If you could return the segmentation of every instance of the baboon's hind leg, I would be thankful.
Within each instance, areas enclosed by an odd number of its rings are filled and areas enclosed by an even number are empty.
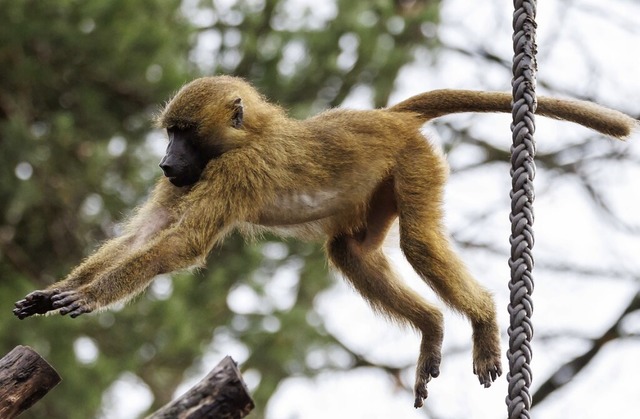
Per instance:
[[[447,173],[446,164],[438,154],[429,149],[430,144],[423,142],[405,153],[403,163],[396,172],[396,187],[400,225],[400,241],[403,252],[414,269],[450,307],[469,318],[473,329],[473,371],[478,377],[481,384],[487,387],[501,375],[501,362],[500,339],[496,316],[495,305],[491,294],[474,279],[452,248],[443,224],[443,213],[441,207],[443,189]]]
[[[441,348],[443,333],[443,316],[439,310],[425,301],[398,278],[391,268],[380,247],[389,227],[396,216],[396,210],[392,182],[387,182],[380,187],[372,199],[366,226],[355,235],[341,234],[331,239],[326,246],[330,260],[346,277],[375,310],[394,320],[411,325],[422,333],[422,339],[416,374],[415,390],[415,407],[421,407],[427,395],[427,383],[440,372]]]

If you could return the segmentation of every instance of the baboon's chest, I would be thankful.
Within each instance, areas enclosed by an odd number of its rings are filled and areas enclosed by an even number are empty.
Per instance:
[[[263,207],[259,213],[258,224],[265,226],[284,226],[302,224],[326,218],[345,208],[349,203],[349,199],[336,189],[327,188],[327,189],[312,191],[284,191],[280,193],[269,203]]]

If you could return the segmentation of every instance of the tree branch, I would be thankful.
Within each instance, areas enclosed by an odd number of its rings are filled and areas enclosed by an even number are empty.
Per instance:
[[[146,418],[149,419],[202,419],[206,418],[237,419],[245,417],[255,406],[235,362],[231,357],[227,356],[202,380],[180,397]]]
[[[39,400],[61,381],[60,377],[50,364],[32,349],[26,346],[17,346],[0,360],[0,417],[4,419],[14,418],[29,408]]]
[[[579,374],[600,351],[607,343],[615,339],[622,337],[619,328],[625,316],[630,313],[640,309],[640,291],[635,296],[629,303],[614,324],[599,337],[591,340],[592,344],[591,348],[583,354],[561,365],[538,389],[533,395],[533,404],[534,406],[541,402],[552,393],[568,383]]]

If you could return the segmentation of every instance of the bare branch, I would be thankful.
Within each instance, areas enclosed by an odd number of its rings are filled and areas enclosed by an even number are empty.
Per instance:
[[[546,399],[550,394],[559,389],[568,383],[579,374],[600,351],[607,343],[622,336],[619,329],[626,315],[632,312],[640,309],[640,292],[638,292],[630,302],[610,328],[605,331],[601,336],[591,340],[591,348],[583,354],[561,365],[538,389],[533,396],[533,405],[536,405]]]

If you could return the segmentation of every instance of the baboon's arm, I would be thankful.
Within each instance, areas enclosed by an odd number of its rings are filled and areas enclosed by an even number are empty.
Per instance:
[[[51,297],[54,309],[59,309],[61,314],[69,314],[74,317],[130,298],[144,290],[156,275],[175,271],[202,264],[213,246],[225,236],[239,216],[248,216],[247,198],[242,192],[254,190],[247,184],[238,185],[238,181],[246,182],[235,175],[235,156],[232,154],[221,159],[211,162],[203,174],[203,179],[216,179],[215,182],[199,182],[174,205],[178,207],[180,218],[174,224],[162,230],[144,245],[97,276],[92,281],[74,289],[61,292]]]
[[[69,314],[73,317],[106,307],[116,302],[129,299],[145,289],[155,276],[202,264],[215,243],[222,239],[238,219],[250,216],[251,208],[247,203],[257,202],[246,194],[260,191],[260,186],[248,184],[249,180],[237,176],[237,159],[248,158],[230,153],[224,158],[211,162],[203,174],[203,179],[216,179],[215,182],[200,182],[191,188],[182,189],[171,186],[166,180],[162,180],[147,204],[141,208],[125,228],[124,238],[117,238],[107,243],[70,274],[68,278],[53,285],[47,290],[33,292],[16,305],[16,315],[22,318],[57,310],[62,314]],[[157,215],[165,217],[164,221],[158,222]]]

